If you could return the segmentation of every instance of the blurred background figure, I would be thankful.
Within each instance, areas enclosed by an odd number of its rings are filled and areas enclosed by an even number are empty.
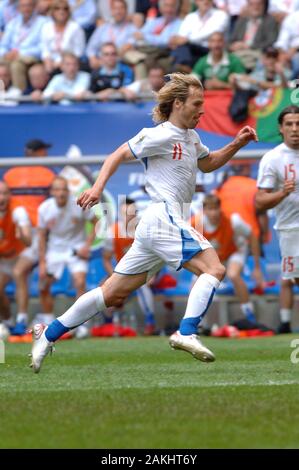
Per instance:
[[[220,200],[215,194],[209,194],[204,198],[203,205],[203,234],[205,238],[209,240],[216,251],[221,262],[225,263],[227,270],[226,275],[233,285],[235,293],[239,300],[242,313],[252,323],[256,322],[254,306],[249,297],[249,292],[246,284],[242,277],[243,270],[249,251],[249,246],[254,259],[255,266],[252,275],[258,286],[262,284],[263,278],[260,266],[260,252],[258,240],[251,228],[236,212],[227,217],[222,210]],[[193,225],[196,228],[194,221],[197,219],[193,216]]]
[[[25,334],[28,322],[28,315],[29,297],[27,280],[32,270],[39,262],[38,248],[37,225],[37,214],[39,205],[49,196],[49,189],[55,176],[54,172],[48,168],[42,165],[42,158],[48,155],[48,150],[52,145],[38,139],[34,139],[27,142],[25,146],[25,156],[40,158],[41,165],[34,166],[26,166],[14,167],[6,171],[4,175],[4,179],[11,191],[13,204],[24,206],[29,215],[32,228],[32,241],[31,246],[22,251],[14,267],[14,277],[16,284],[16,297],[17,307],[16,326],[13,334]]]
[[[152,65],[149,69],[147,78],[135,81],[125,87],[120,88],[119,90],[122,94],[127,100],[145,99],[154,99],[154,93],[158,92],[161,89],[165,82],[164,80],[165,70],[161,66],[157,65]]]
[[[104,267],[109,277],[114,271],[112,260],[114,259],[118,262],[129,249],[134,241],[135,229],[138,222],[135,201],[127,197],[120,207],[119,218],[113,226],[111,227],[109,236],[106,241],[103,251],[103,261]],[[150,335],[154,334],[156,329],[154,311],[154,296],[150,287],[151,283],[150,281],[149,283],[144,285],[136,291],[139,305],[144,316],[144,335]],[[110,309],[108,315],[114,315],[118,316],[119,312],[114,312],[115,309]],[[133,311],[131,316],[136,315]]]
[[[14,333],[14,323],[11,317],[10,302],[5,293],[5,288],[8,283],[13,277],[13,270],[20,254],[25,246],[31,245],[31,226],[29,216],[24,207],[14,205],[11,198],[11,194],[8,186],[6,182],[0,180],[0,322],[3,321]]]
[[[0,63],[0,106],[14,106],[19,103],[13,99],[18,98],[21,96],[21,90],[13,86],[11,77],[10,68],[7,63]]]
[[[43,313],[38,315],[37,322],[48,324],[52,322],[54,318],[54,300],[51,294],[50,288],[53,282],[60,279],[66,266],[71,274],[77,297],[85,293],[86,287],[86,274],[88,270],[88,261],[90,254],[91,246],[95,238],[95,227],[98,220],[95,216],[93,211],[84,211],[76,204],[76,200],[70,195],[67,180],[61,176],[57,176],[53,181],[51,187],[51,197],[42,203],[38,210],[39,259],[40,297]],[[86,234],[86,221],[92,222],[92,229],[89,235]],[[81,336],[82,327],[79,335]]]

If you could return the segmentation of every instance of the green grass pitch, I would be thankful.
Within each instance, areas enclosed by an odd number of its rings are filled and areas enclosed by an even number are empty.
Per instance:
[[[21,344],[8,344],[6,350],[6,364],[0,364],[0,408],[1,448],[184,448],[299,448],[299,364],[291,364],[290,357],[293,350],[289,345],[296,335],[283,335],[278,337],[254,339],[204,339],[205,344],[215,352],[217,359],[214,364],[205,364],[195,360],[187,353],[170,350],[166,338],[101,339],[75,340],[58,342],[54,356],[47,358],[40,374],[34,375],[28,367],[29,360],[26,356],[31,345]]]

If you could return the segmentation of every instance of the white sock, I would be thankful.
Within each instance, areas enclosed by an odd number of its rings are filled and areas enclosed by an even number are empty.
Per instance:
[[[71,329],[85,322],[91,318],[96,314],[106,308],[103,295],[102,289],[98,287],[86,293],[79,297],[76,301],[64,314],[57,318],[60,323],[66,327]]]
[[[28,314],[25,312],[19,312],[18,314],[17,312],[16,321],[18,323],[23,322],[27,324],[28,320]]]
[[[280,310],[280,319],[282,323],[290,322],[291,321],[292,309],[282,308]]]
[[[220,286],[220,281],[215,277],[209,274],[203,273],[205,274],[200,275],[190,291],[186,311],[184,316],[180,324],[180,333],[183,335],[187,335],[196,334],[198,325],[206,313],[212,301],[216,288]]]

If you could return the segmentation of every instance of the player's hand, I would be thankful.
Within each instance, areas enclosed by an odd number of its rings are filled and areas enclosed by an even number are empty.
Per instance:
[[[295,191],[295,180],[291,179],[293,180],[285,180],[284,185],[282,190],[284,195],[287,196],[292,192]]]
[[[77,200],[77,204],[84,210],[89,209],[95,205],[100,201],[101,193],[93,188],[91,188],[86,190],[79,196]]]
[[[241,145],[242,147],[246,145],[251,141],[253,141],[257,142],[258,140],[258,138],[256,132],[253,128],[249,126],[245,126],[239,131],[235,139],[235,143],[238,145]]]

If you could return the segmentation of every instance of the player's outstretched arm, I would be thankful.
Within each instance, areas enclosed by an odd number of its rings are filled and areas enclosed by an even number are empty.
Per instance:
[[[90,208],[99,202],[103,191],[106,184],[109,179],[114,173],[122,162],[133,160],[135,159],[127,143],[123,143],[116,151],[109,155],[105,161],[95,182],[93,186],[89,189],[83,192],[79,197],[76,203],[84,209]]]
[[[205,173],[213,171],[221,167],[227,163],[241,148],[245,146],[251,141],[257,142],[258,140],[255,130],[249,126],[246,126],[240,130],[234,140],[230,143],[221,149],[212,152],[205,158],[198,160],[198,168]]]

